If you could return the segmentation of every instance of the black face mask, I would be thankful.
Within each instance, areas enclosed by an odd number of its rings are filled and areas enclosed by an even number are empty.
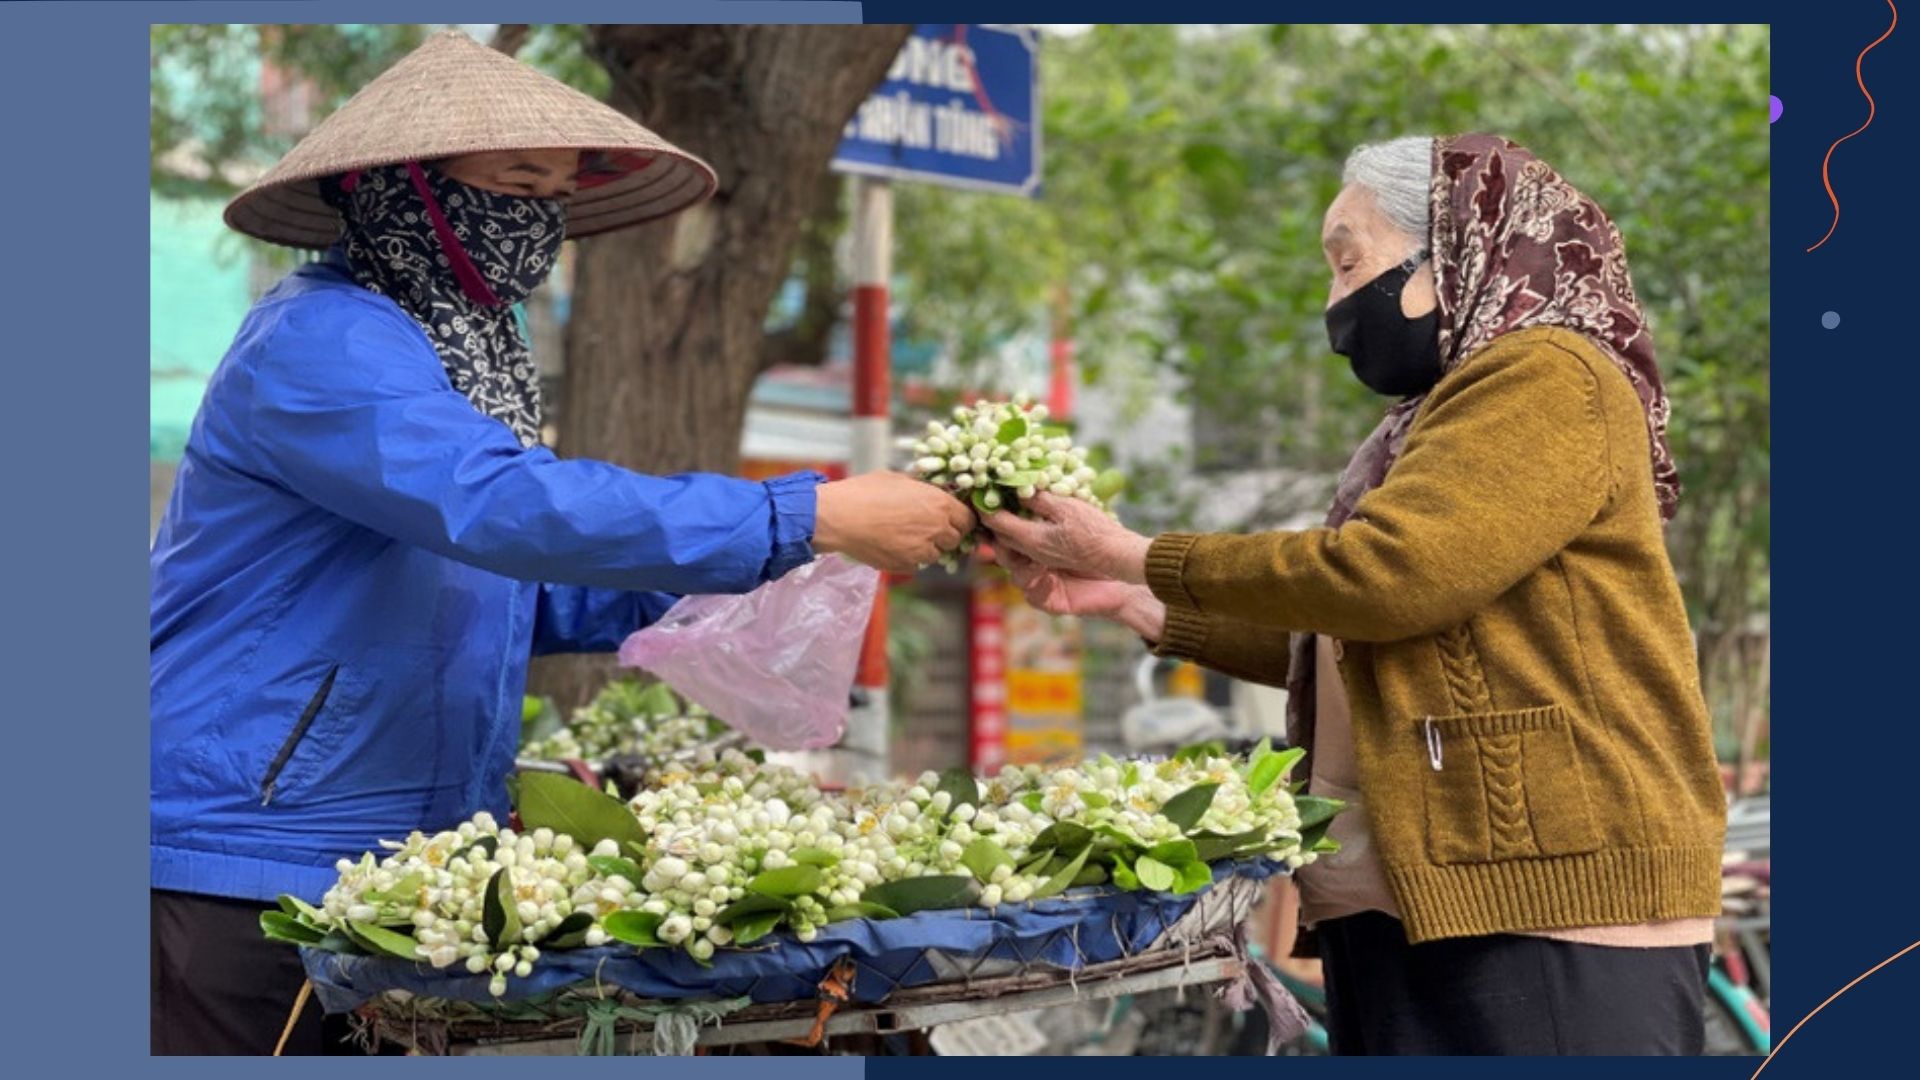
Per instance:
[[[1406,397],[1422,394],[1436,384],[1442,373],[1437,337],[1438,319],[1437,310],[1413,319],[1402,313],[1400,298],[1405,285],[1426,254],[1422,252],[1383,273],[1327,309],[1325,317],[1332,350],[1349,358],[1354,374],[1364,385],[1383,395]]]

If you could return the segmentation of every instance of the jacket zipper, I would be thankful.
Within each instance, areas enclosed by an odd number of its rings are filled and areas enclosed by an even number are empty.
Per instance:
[[[269,805],[273,794],[275,782],[328,699],[339,670],[339,665],[334,663],[267,769],[260,788],[262,806]]]

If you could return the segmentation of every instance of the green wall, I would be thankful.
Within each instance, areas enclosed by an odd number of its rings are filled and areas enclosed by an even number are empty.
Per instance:
[[[222,204],[218,199],[165,197],[150,195],[150,453],[153,460],[177,461],[210,374],[224,355],[251,302],[248,253],[240,236],[226,229],[221,219]]]

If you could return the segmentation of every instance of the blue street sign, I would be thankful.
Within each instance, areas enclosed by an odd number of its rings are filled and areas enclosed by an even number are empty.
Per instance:
[[[1038,193],[1041,178],[1037,34],[1028,27],[981,24],[920,24],[906,42],[885,79],[849,122],[832,166],[842,172],[1033,197]]]

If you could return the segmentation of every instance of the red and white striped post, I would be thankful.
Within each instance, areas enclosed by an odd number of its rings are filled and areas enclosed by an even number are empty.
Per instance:
[[[1076,378],[1074,367],[1074,343],[1071,330],[1068,292],[1064,285],[1055,290],[1049,354],[1050,362],[1050,381],[1048,399],[1049,415],[1057,422],[1066,423],[1073,415]]]
[[[891,419],[889,292],[893,213],[892,191],[886,180],[858,178],[854,181],[854,360],[850,472],[857,474],[886,468],[890,457]],[[866,634],[855,683],[865,691],[869,705],[852,713],[841,746],[850,753],[849,781],[884,780],[890,770],[886,583],[883,578]]]

